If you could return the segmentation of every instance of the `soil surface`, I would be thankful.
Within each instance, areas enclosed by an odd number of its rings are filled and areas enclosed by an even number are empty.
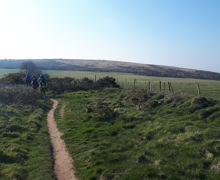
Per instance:
[[[53,106],[51,110],[49,112],[47,116],[47,121],[48,129],[53,150],[54,166],[54,171],[57,179],[60,180],[78,180],[76,176],[74,174],[73,161],[68,151],[67,150],[65,143],[61,137],[63,134],[57,127],[56,122],[54,117],[54,113],[57,107],[58,103],[58,101],[53,99],[50,100],[53,102]]]

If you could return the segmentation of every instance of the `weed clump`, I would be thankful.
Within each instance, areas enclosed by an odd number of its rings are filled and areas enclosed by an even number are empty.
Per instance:
[[[116,117],[119,113],[119,109],[115,109],[109,105],[112,103],[106,102],[96,102],[98,103],[88,105],[86,108],[86,112],[89,113],[94,113],[100,115],[98,116],[101,121],[105,121],[110,120]]]
[[[168,95],[166,96],[165,96],[163,100],[163,104],[169,104],[174,102],[175,103],[180,101],[182,99],[180,97],[172,95]]]
[[[192,100],[191,104],[189,110],[189,111],[193,113],[194,112],[198,110],[206,108],[212,106],[216,104],[214,100],[205,98],[206,97],[197,97],[193,99]]]
[[[138,158],[137,162],[140,163],[147,163],[151,162],[146,156],[142,155],[139,157]]]
[[[158,106],[159,104],[159,102],[155,100],[152,101],[148,104],[150,108],[154,108]]]
[[[206,106],[210,104],[210,100],[209,102],[208,99],[204,97],[197,97],[193,99],[192,102],[193,105],[201,105]]]
[[[131,92],[126,94],[122,94],[121,97],[122,98],[126,100],[129,100],[135,104],[139,104],[138,103],[147,101],[153,94],[151,94],[145,91],[140,91],[138,92]]]
[[[213,107],[215,108],[212,108],[206,109],[200,112],[198,116],[200,119],[206,118],[213,114],[215,112],[219,111],[219,108]]]

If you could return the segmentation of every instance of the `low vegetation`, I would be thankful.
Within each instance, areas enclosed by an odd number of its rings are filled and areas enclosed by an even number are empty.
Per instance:
[[[43,73],[47,73],[51,78],[64,78],[68,77],[73,78],[76,80],[81,80],[85,78],[86,77],[91,80],[96,81],[107,76],[112,77],[116,79],[116,83],[120,85],[121,88],[126,89],[133,89],[134,87],[134,80],[136,80],[136,83],[135,88],[138,89],[144,89],[148,88],[149,81],[150,81],[152,86],[152,90],[155,92],[159,92],[159,83],[161,80],[162,84],[162,89],[164,89],[164,82],[165,84],[165,92],[168,92],[168,83],[169,81],[172,85],[175,93],[181,95],[185,95],[196,96],[197,94],[197,84],[199,84],[201,89],[201,94],[202,96],[211,97],[215,99],[220,99],[220,81],[200,80],[196,79],[174,78],[157,77],[136,75],[127,73],[105,72],[99,72],[77,71],[72,71],[50,70],[45,70],[47,71],[43,71]],[[0,69],[0,78],[5,76],[5,74],[17,72],[19,72],[19,69],[15,70],[16,69]]]
[[[18,73],[10,73],[6,75],[0,79],[0,83],[7,84],[25,84],[24,77],[25,77],[25,73],[21,72],[16,72]]]
[[[6,86],[1,84],[0,89],[0,143],[0,179],[3,180],[30,180],[37,179],[41,180],[45,179],[50,180],[54,179],[53,174],[53,162],[51,154],[51,149],[48,136],[46,122],[46,114],[51,105],[47,102],[41,99],[39,94],[31,89],[27,87],[15,85]]]
[[[65,78],[50,78],[48,82],[48,89],[54,93],[60,93],[76,91],[85,90],[97,89],[108,88],[116,88],[120,87],[116,82],[114,78],[106,76],[96,81],[86,78],[79,80],[72,78],[69,77]]]
[[[65,93],[63,98],[60,99],[61,103],[65,105],[65,114],[63,119],[60,117],[59,108],[56,113],[57,121],[59,127],[65,134],[63,137],[73,158],[76,169],[77,175],[81,180],[108,179],[169,179],[220,179],[220,172],[219,174],[220,165],[219,116],[220,103],[212,99],[201,97],[188,97],[149,93],[146,91],[133,91],[111,88],[98,91],[94,90],[69,93]]]
[[[10,180],[14,179],[19,180],[29,180],[36,179],[43,180],[45,179],[50,180],[54,179],[52,154],[46,124],[46,114],[50,108],[50,104],[47,98],[43,100],[38,90],[33,90],[31,87],[24,85],[24,73],[16,73],[14,74],[10,74],[1,79],[0,90],[0,143],[0,179],[5,180]],[[80,81],[70,78],[57,79],[46,76],[49,88],[49,90],[53,93],[59,94],[64,92],[94,89],[100,89],[108,87],[119,87],[116,83],[114,78],[108,77],[102,78],[95,82],[86,78]]]
[[[104,179],[108,180],[158,179],[220,179],[220,136],[219,119],[220,113],[219,90],[217,81],[201,81],[201,96],[197,96],[196,85],[193,90],[186,86],[185,90],[194,91],[191,93],[177,92],[177,87],[183,86],[187,83],[192,84],[194,80],[187,80],[179,79],[178,86],[173,85],[175,93],[164,90],[160,91],[156,88],[159,84],[157,78],[150,92],[146,86],[131,89],[127,88],[119,88],[117,79],[107,76],[93,79],[85,78],[72,78],[68,77],[56,78],[47,76],[49,95],[56,96],[60,102],[56,115],[58,126],[64,133],[63,137],[67,145],[69,151],[73,157],[77,175],[82,180]],[[46,125],[46,115],[51,105],[47,99],[42,99],[38,91],[24,85],[24,74],[18,73],[6,76],[0,80],[0,169],[0,179],[5,180],[45,179],[50,180],[54,179],[52,155]],[[60,115],[60,110],[65,107],[64,114]],[[149,82],[144,79],[145,85]],[[165,79],[169,81],[174,79]],[[131,80],[131,84],[135,81]]]
[[[29,105],[36,105],[41,97],[39,93],[31,88],[32,87],[28,87],[20,85],[1,85],[0,83],[0,102],[2,102],[5,104],[12,104]]]

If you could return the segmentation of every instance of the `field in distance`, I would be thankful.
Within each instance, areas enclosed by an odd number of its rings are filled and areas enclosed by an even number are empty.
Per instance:
[[[195,96],[196,95],[198,91],[197,87],[198,83],[200,85],[201,93],[204,96],[211,97],[216,99],[220,99],[220,81],[210,80],[204,80],[184,78],[178,78],[158,77],[138,75],[129,73],[106,72],[97,72],[83,71],[61,70],[45,70],[44,73],[48,73],[51,77],[59,77],[57,78],[70,77],[80,79],[87,77],[94,80],[99,80],[98,79],[103,77],[108,76],[114,77],[119,84],[123,88],[129,89],[134,88],[134,80],[136,80],[135,83],[135,88],[139,89],[148,88],[149,84],[149,81],[151,81],[152,89],[154,91],[159,91],[159,83],[161,80],[162,84],[162,90],[164,90],[164,82],[165,84],[165,91],[168,91],[168,87],[167,82],[171,83],[176,94],[177,93],[182,94],[186,94],[191,96]],[[0,78],[9,73],[13,73],[21,71],[18,69],[0,69]]]

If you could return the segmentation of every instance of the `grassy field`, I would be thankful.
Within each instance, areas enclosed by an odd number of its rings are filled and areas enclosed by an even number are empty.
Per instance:
[[[58,126],[65,134],[63,137],[74,160],[77,176],[82,180],[108,179],[121,180],[148,179],[220,179],[220,147],[219,136],[220,138],[219,117],[220,103],[212,99],[183,97],[159,94],[148,94],[144,91],[136,91],[107,89],[102,91],[84,91],[64,94],[64,97],[60,98],[61,104],[65,105],[65,112],[64,119],[61,119],[58,108],[56,115]]]
[[[33,105],[19,105],[17,104],[7,105],[1,102],[0,103],[0,168],[0,180],[54,180],[53,169],[53,162],[47,129],[46,122],[46,114],[51,105],[46,105],[42,101],[42,106],[38,107]]]
[[[119,180],[154,179],[220,179],[220,144],[219,140],[220,134],[219,122],[220,112],[220,82],[203,80],[167,78],[140,76],[134,74],[69,71],[44,71],[52,77],[74,77],[78,79],[86,77],[98,79],[105,76],[115,77],[123,89],[112,89],[83,91],[61,94],[57,97],[60,102],[56,115],[58,126],[64,133],[63,137],[74,160],[77,176],[82,180],[109,179]],[[51,154],[47,131],[45,117],[48,107],[21,106],[5,105],[0,104],[0,154],[0,179],[6,180],[15,179],[54,179],[52,169],[53,162]],[[166,82],[166,90],[159,93],[159,81]],[[169,93],[167,86],[168,81],[172,83],[175,94]],[[60,116],[60,107],[65,104],[65,114],[63,120]],[[152,93],[146,91],[148,80],[152,82]],[[200,84],[201,90],[201,97],[197,96],[196,82]],[[134,79],[137,79],[135,91],[133,87]],[[12,71],[0,70],[2,74]]]
[[[171,82],[175,93],[184,95],[185,94],[190,96],[194,96],[197,95],[197,83],[201,84],[200,85],[201,91],[201,95],[220,99],[220,81],[204,80],[192,79],[174,78],[142,76],[138,75],[124,73],[104,72],[96,72],[74,71],[65,71],[54,70],[50,70],[46,71],[43,72],[48,73],[51,77],[73,77],[79,79],[81,79],[85,77],[95,80],[95,75],[97,79],[101,78],[105,76],[110,76],[115,78],[122,88],[128,89],[132,89],[134,86],[134,79],[136,79],[136,89],[140,89],[147,88],[148,86],[149,81],[151,81],[153,91],[159,91],[159,81],[162,81],[162,90],[164,81],[166,84],[165,88],[165,92],[168,92],[168,88],[167,81]],[[0,76],[1,78],[4,74],[11,73],[19,71],[20,70],[0,69]]]
[[[0,78],[1,78],[10,73],[15,73],[20,71],[17,69],[1,69],[0,67]]]

